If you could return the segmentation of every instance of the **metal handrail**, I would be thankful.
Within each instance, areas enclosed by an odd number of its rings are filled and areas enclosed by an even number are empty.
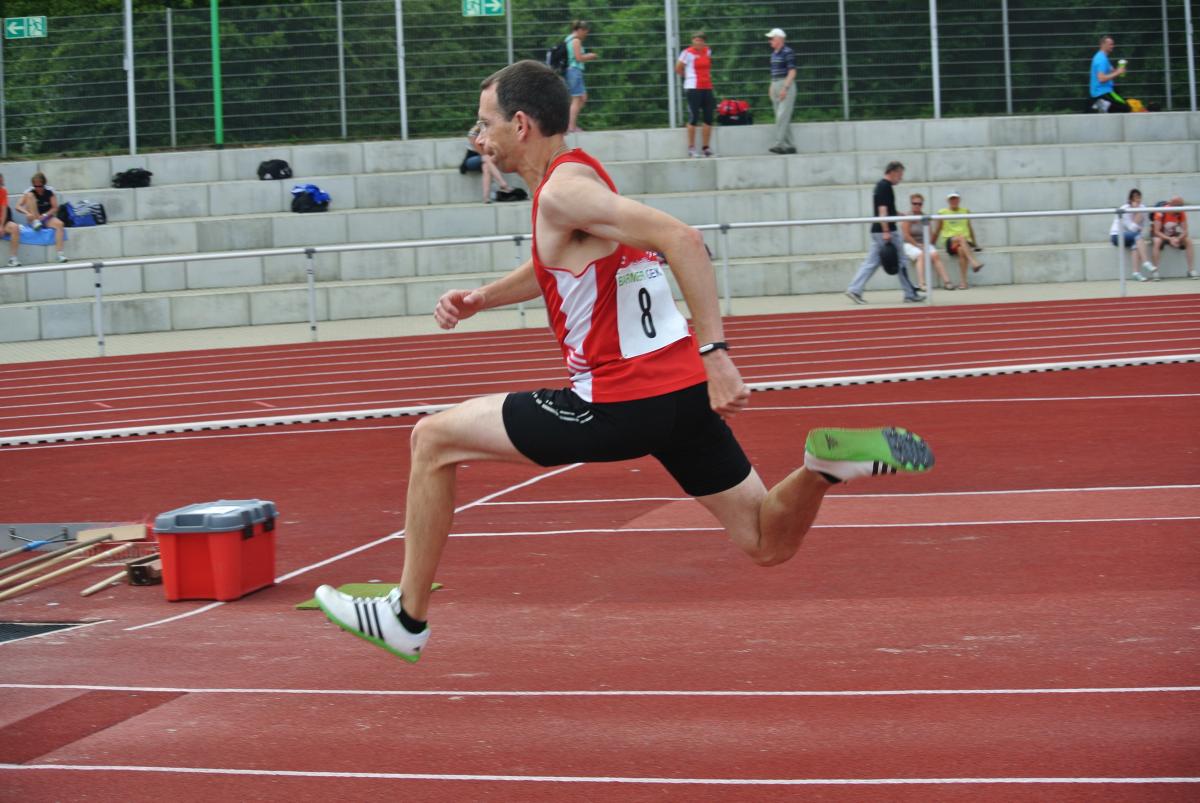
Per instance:
[[[309,302],[309,326],[312,340],[317,340],[315,268],[312,261],[316,254],[470,245],[513,241],[519,265],[521,244],[533,238],[529,233],[469,237],[283,247],[200,253],[87,260],[48,265],[0,268],[0,276],[90,269],[96,272],[93,318],[100,356],[105,354],[105,337],[103,329],[103,270],[107,268],[273,256],[305,256],[308,260],[306,268]],[[731,314],[732,302],[729,283],[730,263],[726,241],[730,231],[746,229],[843,224],[863,224],[881,222],[916,222],[925,227],[933,221],[998,219],[1096,215],[1124,215],[1131,211],[1129,206],[1071,210],[1051,210],[1016,212],[977,212],[947,215],[935,214],[780,220],[703,224],[692,227],[701,231],[715,231],[720,234],[719,249],[722,271],[722,292],[726,314]],[[1121,296],[1126,294],[1124,247],[1117,249],[1117,265]],[[1200,211],[1200,204],[1169,207],[1176,212]],[[1139,207],[1138,211],[1148,213],[1162,211],[1164,207]],[[523,320],[525,310],[519,305]]]

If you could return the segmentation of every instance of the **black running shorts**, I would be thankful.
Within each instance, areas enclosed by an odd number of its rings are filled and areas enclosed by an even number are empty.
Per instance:
[[[582,462],[604,462],[625,460],[650,455],[656,458],[689,496],[705,496],[727,490],[742,482],[751,472],[751,465],[726,422],[710,408],[706,382],[676,392],[634,401],[605,403],[586,403],[570,389],[510,393],[503,402],[503,419],[507,434],[519,452],[542,467]]]

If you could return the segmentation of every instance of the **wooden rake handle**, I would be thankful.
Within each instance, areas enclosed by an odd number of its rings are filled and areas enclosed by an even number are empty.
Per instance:
[[[126,543],[94,556],[80,560],[11,588],[0,593],[0,600],[8,599],[38,584],[111,557],[132,548],[132,543]]]

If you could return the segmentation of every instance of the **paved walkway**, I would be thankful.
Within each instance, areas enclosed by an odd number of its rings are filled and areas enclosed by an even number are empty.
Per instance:
[[[307,323],[108,336],[105,353],[110,356],[205,349],[298,343],[310,341]],[[931,302],[936,306],[1000,303],[1022,301],[1098,298],[1112,298],[1121,295],[1118,281],[972,287],[969,291],[935,291]],[[439,331],[430,315],[343,321],[318,322],[319,338],[323,342],[356,339],[435,334]],[[0,344],[0,364],[93,357],[99,355],[95,338],[74,338]],[[733,315],[809,312],[855,307],[841,292],[816,294],[733,299]],[[1151,283],[1127,282],[1127,294],[1132,297],[1200,293],[1200,281],[1174,279]],[[483,331],[522,327],[520,313],[508,309],[483,313],[461,324],[460,331]],[[860,309],[901,306],[899,289],[869,290],[864,294],[869,303]],[[546,323],[542,308],[528,310],[524,325],[544,327]]]

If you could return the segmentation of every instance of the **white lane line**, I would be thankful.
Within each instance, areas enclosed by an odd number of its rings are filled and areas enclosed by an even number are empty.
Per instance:
[[[131,439],[104,440],[40,444],[36,445],[8,447],[5,451],[17,451],[126,444],[171,442],[182,441],[271,436],[326,435],[333,433],[348,432],[373,431],[391,429],[412,429],[416,423],[402,424],[381,424],[371,426],[338,427],[334,426],[323,426],[319,429],[300,429],[290,427],[266,430],[255,430],[237,433],[202,435],[188,435],[182,434],[159,437],[149,436]]]
[[[0,683],[0,689],[57,691],[62,690],[182,693],[187,694],[341,696],[386,697],[494,697],[529,698],[580,697],[634,697],[785,698],[947,696],[1062,695],[1200,693],[1200,686],[1096,687],[1058,688],[934,689],[855,690],[582,690],[444,690],[247,688],[205,688],[169,686],[31,683]]]
[[[1125,491],[1186,490],[1200,489],[1200,484],[1174,484],[1168,485],[1081,487],[967,491],[889,493],[839,493],[826,496],[825,501],[867,498],[899,499],[925,497],[981,496],[999,496],[1023,494],[1110,492]],[[638,497],[559,499],[543,499],[487,502],[482,506],[525,506],[591,504],[604,504],[693,501],[693,497],[683,496],[666,497]]]
[[[1126,523],[1200,520],[1200,515],[1191,516],[1049,519],[956,521],[942,522],[863,523],[815,524],[810,529],[882,529],[938,527],[967,527],[1090,523]],[[588,528],[548,530],[469,532],[451,533],[450,538],[478,538],[524,536],[550,536],[596,534],[670,533],[675,534],[713,532],[725,532],[724,527],[663,527],[657,528],[631,527],[627,528]]]
[[[274,583],[279,584],[298,576],[367,550],[384,543],[401,538],[405,530],[401,529],[395,532],[291,572],[276,578]],[[456,514],[474,507],[503,495],[540,482],[579,467],[584,464],[575,463],[539,474],[527,480],[484,496],[455,509]],[[226,604],[219,601],[195,610],[164,619],[125,628],[127,633],[190,617]]]
[[[980,777],[936,778],[699,778],[596,776],[508,775],[420,773],[316,771],[123,765],[16,764],[0,764],[0,771],[53,771],[116,772],[265,777],[287,777],[321,779],[353,779],[546,783],[732,786],[853,786],[1026,784],[1165,784],[1200,783],[1200,777]]]

